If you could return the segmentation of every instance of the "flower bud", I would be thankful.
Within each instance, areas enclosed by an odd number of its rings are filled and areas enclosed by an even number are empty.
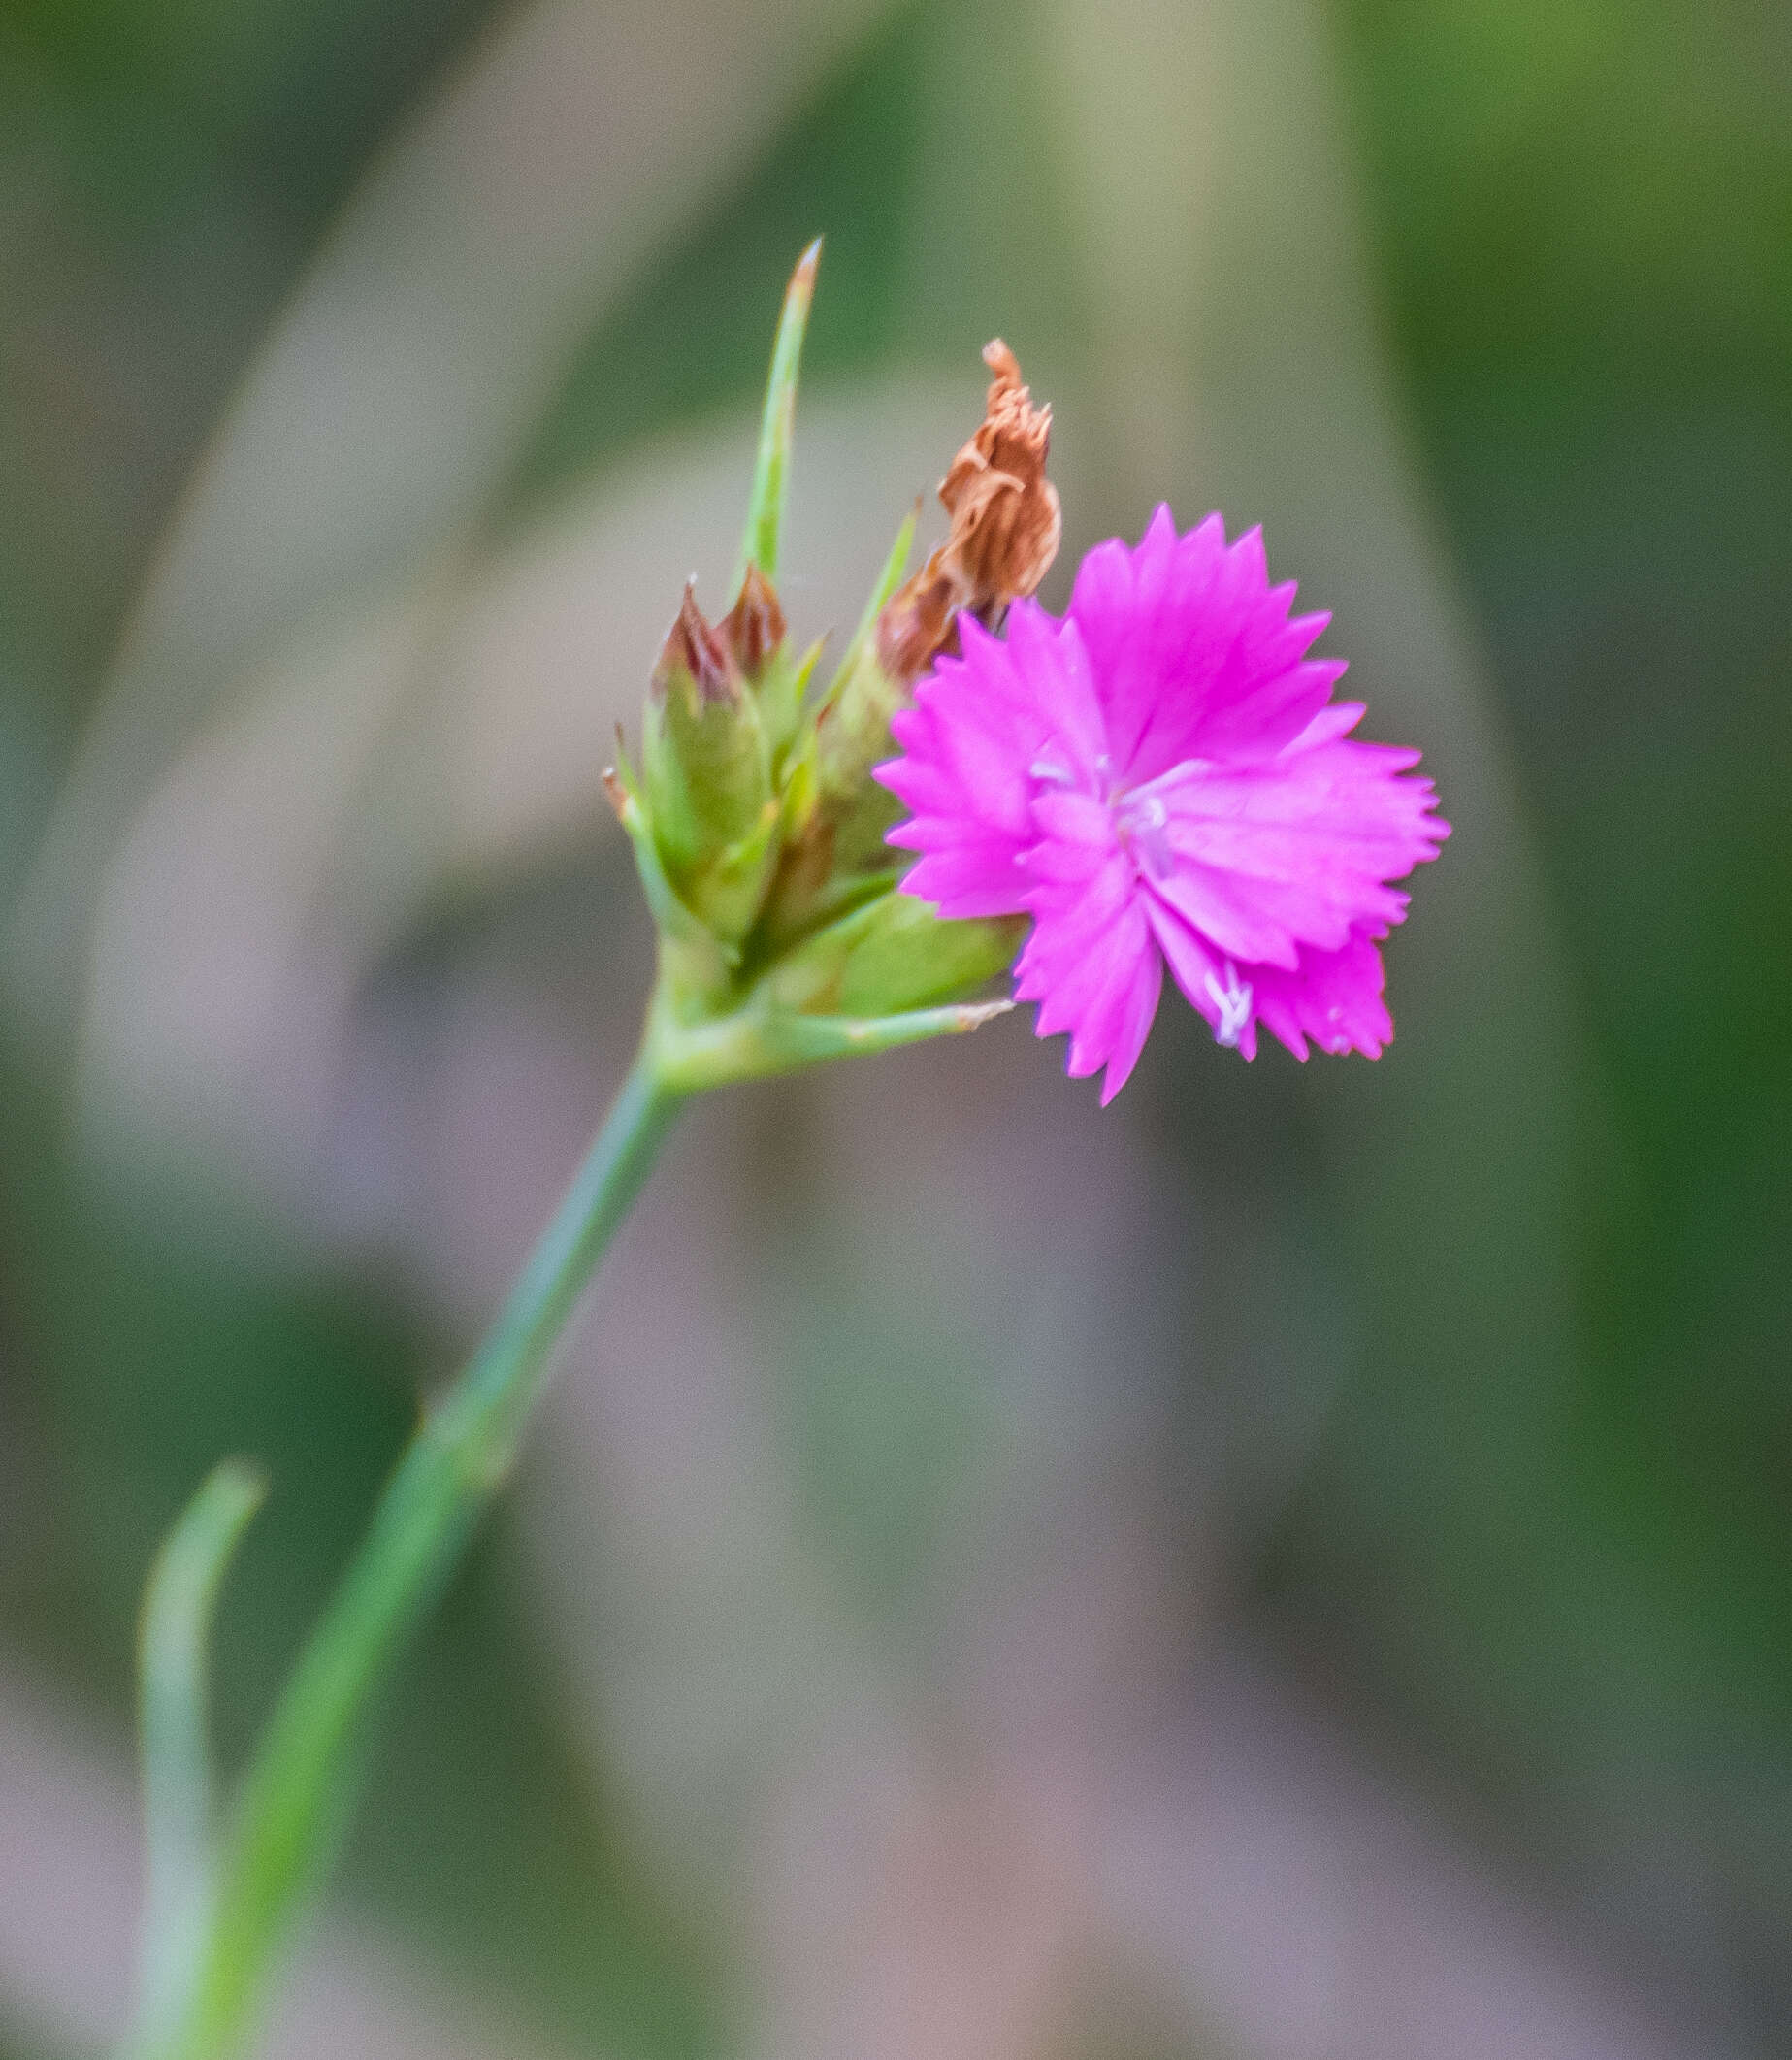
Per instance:
[[[766,742],[755,698],[747,691],[730,644],[704,620],[689,586],[654,669],[644,735],[645,799],[653,834],[668,878],[698,917],[724,939],[743,935],[757,911],[775,853],[776,807]]]
[[[735,605],[717,627],[717,637],[732,657],[740,674],[751,683],[758,684],[769,660],[780,650],[786,636],[785,620],[776,591],[756,563],[749,561]]]

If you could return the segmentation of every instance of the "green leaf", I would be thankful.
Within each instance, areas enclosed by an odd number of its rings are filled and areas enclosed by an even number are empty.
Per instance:
[[[266,1496],[268,1483],[260,1469],[241,1458],[220,1462],[186,1507],[159,1550],[147,1586],[139,1627],[140,1746],[146,1830],[147,1879],[141,1959],[145,2023],[153,2025],[181,1994],[202,1931],[210,1873],[213,1784],[207,1715],[210,1631],[219,1585],[243,1533]]]

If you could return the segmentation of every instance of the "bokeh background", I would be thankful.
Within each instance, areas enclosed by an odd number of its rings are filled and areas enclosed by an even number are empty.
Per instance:
[[[1399,1039],[1380,1064],[1235,1061],[1170,1005],[1134,1082],[1107,1114],[1018,1017],[964,1042],[717,1099],[688,1120],[580,1325],[527,1469],[405,1677],[347,1863],[270,2034],[280,2056],[650,2060],[1642,2060],[1792,2052],[1792,10],[1745,0],[6,0],[0,26],[0,2042],[6,2060],[95,2051],[125,2011],[137,1866],[128,1739],[134,1599],[155,1539],[215,1456],[256,1453],[277,1485],[233,1576],[219,1632],[219,1733],[238,1756],[430,1384],[472,1339],[626,1063],[651,942],[597,776],[690,569],[721,607],[778,292],[800,245],[827,235],[799,426],[786,600],[799,631],[849,625],[896,521],[978,417],[984,340],[1003,334],[1056,415],[1065,557],[1171,505],[1265,524],[1272,569],[1327,607],[1377,736],[1422,743],[1457,830],[1387,954]]]

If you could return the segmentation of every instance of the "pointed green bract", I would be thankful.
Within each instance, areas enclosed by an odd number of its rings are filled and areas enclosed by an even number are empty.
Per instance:
[[[620,758],[610,771],[612,804],[631,841],[643,895],[661,939],[663,957],[669,949],[682,955],[696,969],[695,985],[720,982],[739,955],[731,948],[725,948],[681,897],[667,875],[646,806],[627,759]]]
[[[788,754],[800,727],[805,695],[823,647],[819,639],[798,657],[793,657],[787,646],[779,649],[768,661],[755,687],[762,720],[775,768],[782,774]]]
[[[817,777],[834,826],[834,860],[845,870],[868,869],[889,861],[882,837],[901,812],[894,798],[870,781],[870,768],[890,751],[890,717],[905,699],[904,688],[887,674],[880,661],[876,636],[877,619],[902,582],[918,521],[918,505],[901,525],[855,636],[819,709]]]
[[[826,697],[827,703],[833,703],[866,651],[870,650],[878,617],[898,587],[905,573],[919,521],[920,504],[916,504],[899,527],[887,559],[875,582],[864,610]]]
[[[901,1011],[879,1017],[798,1014],[765,1006],[745,1009],[719,1020],[681,1025],[665,1020],[650,1024],[647,1045],[656,1080],[668,1094],[685,1095],[788,1072],[844,1057],[868,1055],[941,1036],[965,1033],[1007,1012],[1014,1003],[1002,1000]]]
[[[1016,919],[943,921],[929,904],[897,892],[893,880],[783,955],[766,981],[778,1006],[796,1010],[846,1015],[884,1015],[929,1006],[971,993],[1011,966],[1026,924]]]
[[[802,254],[788,284],[773,352],[763,415],[746,530],[733,586],[737,589],[750,564],[756,564],[768,580],[776,579],[784,510],[786,503],[798,376],[822,244],[819,236]]]

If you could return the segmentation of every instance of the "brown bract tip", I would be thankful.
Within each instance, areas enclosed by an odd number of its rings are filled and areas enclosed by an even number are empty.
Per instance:
[[[756,678],[769,656],[782,644],[787,630],[777,594],[756,563],[749,563],[735,605],[717,627],[717,633],[741,672]]]
[[[673,679],[686,676],[694,683],[699,700],[707,703],[738,700],[741,691],[728,646],[704,618],[694,598],[694,582],[687,583],[677,616],[665,640],[651,675],[651,689],[656,696],[663,698]]]
[[[824,238],[818,235],[802,252],[794,270],[790,289],[800,293],[805,300],[812,298]]]
[[[1059,497],[1046,474],[1052,409],[1034,406],[1012,350],[997,338],[982,353],[994,376],[987,393],[985,421],[955,458],[938,491],[953,523],[947,540],[886,606],[878,625],[878,653],[885,670],[904,683],[919,677],[954,634],[954,617],[965,609],[993,627],[1012,600],[1033,593],[1056,556],[1061,533]]]

